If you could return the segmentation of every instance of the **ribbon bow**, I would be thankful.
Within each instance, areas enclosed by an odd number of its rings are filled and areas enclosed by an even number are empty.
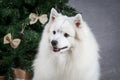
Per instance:
[[[4,36],[4,44],[9,44],[9,42],[12,48],[17,48],[21,41],[20,39],[12,39],[11,33],[8,33],[8,34]]]
[[[29,17],[30,21],[30,24],[34,24],[35,23],[39,20],[42,24],[45,24],[46,23],[48,19],[46,14],[40,15],[40,16],[34,13],[30,13]]]

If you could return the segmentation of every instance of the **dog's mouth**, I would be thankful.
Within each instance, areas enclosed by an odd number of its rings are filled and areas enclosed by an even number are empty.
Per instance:
[[[61,50],[68,48],[67,46],[61,48],[55,47],[53,47],[53,51],[55,52],[59,52]]]

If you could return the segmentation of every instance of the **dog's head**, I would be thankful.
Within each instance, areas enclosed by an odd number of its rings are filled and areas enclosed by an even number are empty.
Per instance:
[[[82,19],[82,18],[80,14],[75,15],[77,16],[72,17],[68,17],[63,15],[59,13],[53,8],[51,10],[49,22],[48,21],[49,27],[49,34],[47,34],[51,36],[49,36],[49,40],[52,50],[55,52],[62,52],[70,50],[75,44],[74,43],[76,39],[76,29],[80,28],[81,26],[80,27]]]

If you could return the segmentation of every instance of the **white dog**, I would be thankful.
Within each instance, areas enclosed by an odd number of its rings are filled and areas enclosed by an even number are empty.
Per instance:
[[[88,26],[83,19],[80,13],[73,17],[68,17],[63,15],[59,13],[53,8],[51,10],[49,22],[46,24],[41,40],[38,53],[35,60],[33,65],[34,67],[34,73],[33,80],[99,80],[100,73],[99,62],[98,45],[93,35]]]

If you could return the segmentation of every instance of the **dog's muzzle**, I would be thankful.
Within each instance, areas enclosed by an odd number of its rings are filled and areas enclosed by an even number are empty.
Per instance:
[[[68,48],[67,46],[60,48],[57,47],[58,41],[54,40],[51,41],[51,42],[53,49],[54,52],[59,52],[61,50]]]

